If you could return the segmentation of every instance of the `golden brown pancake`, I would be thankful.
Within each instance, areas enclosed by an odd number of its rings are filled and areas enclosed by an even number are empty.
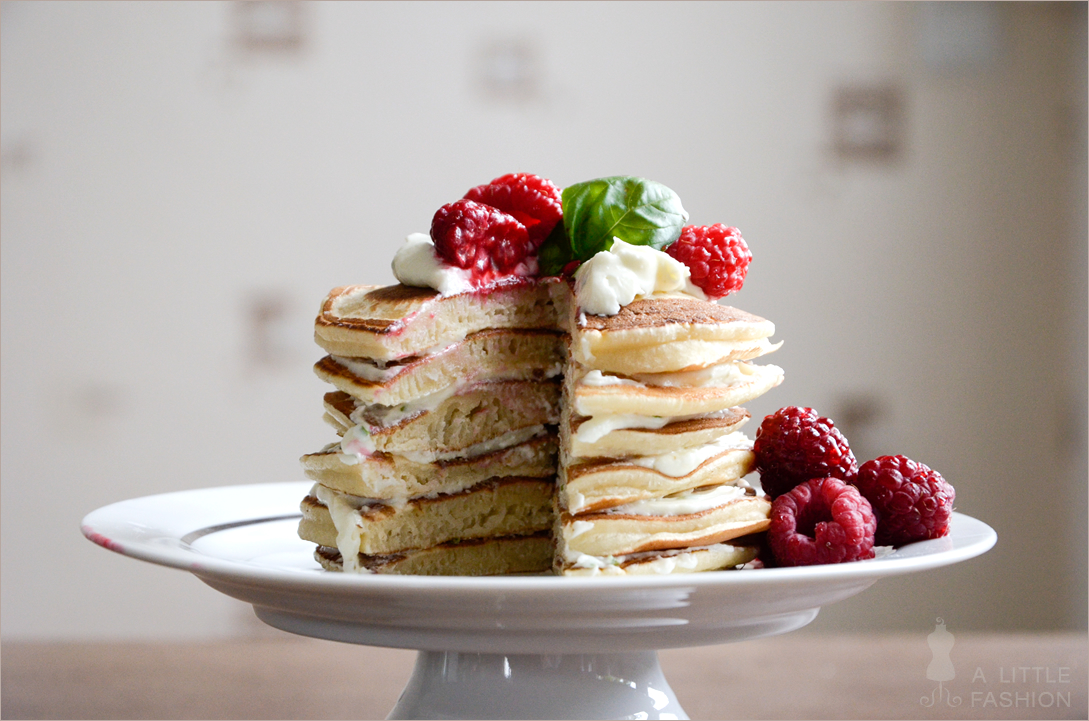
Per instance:
[[[558,553],[562,555],[576,553],[599,557],[618,556],[641,552],[710,545],[766,530],[769,524],[770,501],[765,496],[747,496],[718,507],[690,514],[663,516],[634,515],[608,512],[573,515],[562,513],[558,520]]]
[[[570,389],[571,402],[576,413],[583,416],[607,414],[630,414],[650,416],[683,416],[720,411],[739,406],[756,398],[779,385],[784,377],[782,369],[773,365],[758,366],[750,363],[736,363],[738,379],[726,385],[691,387],[635,385],[633,381],[606,385],[590,385],[579,382]]]
[[[748,412],[740,408],[734,408],[714,417],[701,417],[670,422],[660,428],[623,428],[611,431],[596,440],[581,440],[578,432],[590,419],[586,418],[570,421],[568,426],[561,425],[561,442],[570,460],[607,458],[616,459],[640,455],[654,455],[681,449],[693,448],[705,445],[724,435],[735,432],[749,419]]]
[[[315,341],[331,355],[367,358],[388,361],[421,354],[432,348],[445,346],[485,329],[508,328],[555,328],[556,306],[554,297],[562,283],[522,280],[480,291],[443,296],[432,290],[399,285],[387,286],[347,286],[333,289],[323,302],[315,323]]]
[[[610,346],[622,346],[639,345],[637,333],[658,328],[676,338],[694,338],[724,340],[757,339],[768,337],[774,333],[774,325],[765,319],[735,308],[686,296],[653,296],[637,299],[622,308],[617,315],[607,316],[581,314],[578,321],[578,331],[583,332],[601,332]]]
[[[469,453],[472,447],[501,437],[514,430],[540,425],[555,426],[559,420],[560,389],[558,380],[538,381],[506,381],[472,384],[443,399],[432,409],[408,407],[407,415],[398,408],[377,410],[340,391],[326,394],[324,398],[327,419],[342,437],[349,428],[362,423],[367,429],[377,451],[419,457],[427,456],[446,457],[455,452]]]
[[[728,449],[710,457],[689,473],[674,477],[652,468],[637,465],[631,460],[598,460],[572,465],[564,465],[560,468],[558,497],[561,508],[579,513],[603,510],[642,500],[662,497],[676,493],[717,483],[726,484],[741,478],[754,468],[755,459],[750,449]]]
[[[567,562],[557,555],[554,561],[554,572],[569,576],[584,576],[657,575],[681,573],[692,573],[730,569],[753,560],[757,556],[759,548],[755,545],[714,544],[713,545],[637,553],[600,559],[583,555],[575,556],[575,561]]]
[[[354,465],[344,464],[335,448],[302,457],[301,461],[306,477],[329,488],[357,496],[382,500],[403,499],[462,491],[490,478],[509,476],[551,479],[555,473],[557,449],[555,435],[543,434],[518,444],[469,458],[460,457],[438,462],[419,462],[397,455],[379,453]]]
[[[528,534],[548,529],[552,522],[552,500],[554,484],[551,479],[529,478],[495,478],[460,492],[412,499],[400,505],[388,505],[328,490],[318,483],[301,504],[302,516],[298,531],[300,537],[322,546],[338,547],[344,554],[345,539],[358,540],[359,552],[368,555],[383,555],[414,549],[422,549],[457,540]]]
[[[562,369],[564,340],[558,331],[507,329],[480,331],[446,348],[440,353],[408,358],[391,367],[397,371],[388,380],[378,381],[363,377],[362,370],[352,370],[353,363],[370,370],[369,359],[329,356],[322,358],[314,367],[315,374],[322,380],[365,403],[393,406],[412,401],[442,391],[459,382],[465,383],[489,380],[541,380],[558,375]]]
[[[437,545],[426,549],[412,550],[394,554],[368,556],[359,553],[359,566],[367,571],[381,574],[478,576],[512,574],[537,574],[550,571],[553,559],[553,547],[550,532],[543,531],[528,535],[465,540]],[[325,570],[343,571],[342,557],[335,547],[317,546],[315,557]]]

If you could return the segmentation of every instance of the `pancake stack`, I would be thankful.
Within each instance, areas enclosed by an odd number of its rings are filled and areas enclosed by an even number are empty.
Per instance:
[[[315,556],[325,569],[349,572],[478,575],[551,572],[563,575],[667,574],[736,568],[756,558],[762,532],[769,527],[770,500],[744,480],[754,466],[753,442],[740,431],[750,414],[741,406],[782,383],[782,369],[752,362],[775,349],[773,323],[715,301],[740,290],[752,255],[736,227],[691,225],[678,196],[659,182],[617,175],[560,188],[540,176],[516,172],[494,179],[435,211],[429,234],[411,234],[391,263],[398,285],[337,287],[326,297],[315,323],[315,340],[328,354],[315,365],[316,374],[334,387],[325,397],[325,419],[341,438],[301,460],[313,488],[303,500],[299,536],[318,545]]]
[[[770,501],[743,479],[753,467],[752,441],[739,431],[750,415],[740,406],[778,385],[784,376],[781,368],[749,362],[779,347],[769,342],[774,324],[742,311],[686,295],[656,295],[637,299],[612,316],[589,315],[572,305],[567,322],[571,336],[564,388],[560,462],[556,511],[554,571],[564,575],[614,575],[705,571],[735,567],[754,559],[758,549],[753,534],[767,529]]]
[[[316,374],[335,388],[324,396],[325,418],[341,439],[301,459],[305,474],[316,483],[301,505],[300,537],[317,544],[316,557],[326,570],[433,575],[481,575],[544,571],[551,567],[553,511],[564,337],[554,326],[561,283],[533,280],[503,283],[486,291],[445,295],[426,288],[355,286],[334,289],[324,301],[315,324],[315,340],[328,354],[315,365]]]

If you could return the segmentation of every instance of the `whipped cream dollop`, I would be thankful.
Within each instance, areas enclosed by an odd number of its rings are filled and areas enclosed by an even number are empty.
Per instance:
[[[405,244],[397,251],[392,262],[393,274],[399,282],[407,286],[431,288],[443,295],[452,295],[473,290],[472,276],[469,270],[447,264],[438,256],[433,242],[428,235],[421,233],[414,233],[407,236]]]
[[[575,273],[575,295],[582,312],[594,315],[617,315],[621,308],[637,298],[657,293],[682,293],[706,300],[705,294],[691,282],[689,267],[665,253],[648,246],[635,246],[614,237],[611,249],[599,252],[581,265]]]

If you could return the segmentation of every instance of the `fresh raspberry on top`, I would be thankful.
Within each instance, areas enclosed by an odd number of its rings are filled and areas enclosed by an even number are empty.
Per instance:
[[[533,174],[515,173],[499,177],[487,184],[474,187],[465,194],[464,198],[492,206],[514,217],[525,226],[534,248],[538,247],[547,237],[562,217],[561,191],[550,181]]]
[[[856,488],[836,478],[812,478],[772,501],[767,538],[776,562],[782,566],[798,566],[846,562],[873,558],[876,522],[871,506]]]
[[[752,255],[738,229],[719,224],[708,226],[684,226],[679,238],[665,249],[666,253],[683,263],[689,268],[692,282],[702,290],[712,301],[741,290]]]
[[[789,406],[780,409],[764,419],[757,431],[754,443],[755,467],[760,473],[760,483],[766,493],[773,498],[789,491],[794,487],[810,479],[829,476],[852,482],[858,468],[856,459],[846,439],[830,420],[820,416],[814,409]]]
[[[431,237],[438,255],[449,264],[472,271],[475,280],[479,282],[501,275],[514,274],[531,254],[532,249],[525,226],[513,217],[489,205],[463,199],[443,206],[435,213],[431,227]]]
[[[947,535],[955,496],[954,488],[937,472],[902,455],[880,457],[862,464],[854,483],[870,502],[878,518],[877,541],[880,545],[898,546],[917,541],[937,538]]]

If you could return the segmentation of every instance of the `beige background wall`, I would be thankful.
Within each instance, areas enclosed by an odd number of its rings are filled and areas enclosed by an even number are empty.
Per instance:
[[[675,188],[696,222],[740,226],[756,256],[745,290],[731,302],[776,321],[787,383],[750,407],[756,419],[782,405],[810,405],[839,422],[863,459],[900,451],[941,471],[958,489],[958,508],[995,526],[999,545],[982,559],[947,570],[882,582],[857,598],[823,610],[812,630],[929,630],[939,614],[953,630],[1086,628],[1086,20],[1084,4],[748,3],[325,3],[241,10],[230,3],[3,3],[0,27],[0,233],[2,634],[5,639],[198,637],[261,632],[247,609],[184,574],[114,556],[82,539],[78,522],[89,510],[128,497],[212,485],[301,479],[296,457],[326,443],[310,324],[320,298],[335,284],[391,281],[388,263],[405,234],[426,229],[435,208],[501,173],[527,170],[566,184],[610,174],[642,174]],[[890,89],[901,104],[893,155],[875,159],[836,153],[836,97],[854,88]],[[282,44],[245,42],[245,28],[288,31]],[[846,126],[864,140],[875,127],[863,118]]]

